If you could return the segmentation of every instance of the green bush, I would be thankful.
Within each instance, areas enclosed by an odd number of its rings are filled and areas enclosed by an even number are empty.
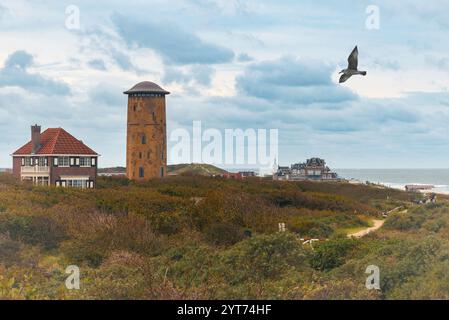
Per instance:
[[[182,227],[182,222],[179,212],[162,212],[161,213],[157,213],[149,215],[146,215],[146,218],[150,223],[153,230],[159,233],[169,235],[174,234],[180,231]]]
[[[88,264],[91,267],[98,267],[110,253],[110,252],[103,247],[98,245],[100,241],[97,237],[93,239],[83,239],[73,240],[62,245],[62,251],[69,260],[71,264],[80,264],[84,262]]]
[[[293,225],[289,226],[289,230],[296,233],[302,237],[324,238],[328,238],[334,233],[334,229],[325,223],[307,220],[303,220],[305,221],[300,221]]]
[[[290,269],[304,268],[307,255],[305,250],[295,236],[288,232],[283,232],[270,235],[255,236],[237,244],[226,252],[222,256],[223,262],[224,272],[231,283],[237,283],[247,280],[255,281],[265,279],[272,279],[281,277],[284,272]]]
[[[396,213],[388,217],[388,218],[385,222],[384,227],[388,229],[393,229],[405,231],[405,230],[418,229],[420,228],[426,219],[426,213],[422,213],[420,211],[416,212],[406,212]]]
[[[35,245],[39,245],[47,249],[53,249],[58,247],[59,243],[64,240],[67,236],[64,228],[52,219],[45,216],[17,216],[11,217],[5,216],[0,219],[0,233],[6,233],[14,240],[21,241],[27,244]]]
[[[325,271],[330,270],[343,264],[348,253],[356,248],[358,243],[356,240],[343,238],[339,238],[326,241],[322,242],[315,245],[315,250],[311,258],[310,263],[313,268],[317,270]]]
[[[229,246],[234,244],[244,239],[245,235],[240,227],[230,224],[220,223],[216,223],[218,224],[213,224],[207,227],[204,233],[206,240],[211,244],[219,246]]]
[[[73,261],[73,263],[86,262],[91,266],[95,267],[101,264],[105,258],[109,256],[111,252],[121,250],[127,251],[150,256],[157,255],[163,250],[164,244],[162,239],[154,233],[148,221],[139,216],[129,215],[117,219],[107,224],[99,226],[99,230],[70,241],[64,244],[63,251],[67,257]]]

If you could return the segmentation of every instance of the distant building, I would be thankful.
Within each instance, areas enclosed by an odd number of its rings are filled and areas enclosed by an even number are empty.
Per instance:
[[[240,173],[234,173],[228,172],[226,173],[220,174],[219,177],[229,179],[242,180],[244,178],[242,174]]]
[[[406,191],[418,192],[422,190],[430,190],[434,188],[434,186],[433,185],[417,184],[412,184],[410,185],[406,185],[405,188]]]
[[[324,159],[316,158],[311,158],[304,163],[300,163],[292,164],[290,167],[286,166],[279,166],[276,172],[274,174],[272,179],[276,180],[337,180],[339,179],[336,173],[331,171],[329,167],[327,167]]]
[[[236,173],[229,172],[223,173],[217,176],[219,177],[229,179],[242,180],[249,177],[255,177],[256,175],[257,174],[253,171],[240,171]]]
[[[37,185],[70,187],[89,188],[94,188],[96,183],[98,159],[99,155],[81,141],[74,137],[62,128],[50,128],[41,133],[41,127],[37,125],[31,126],[31,140],[12,154],[13,160],[13,174],[19,179],[23,181],[29,181]]]
[[[242,175],[242,177],[246,178],[247,177],[255,177],[256,175],[257,174],[253,171],[239,171],[238,173]]]
[[[113,167],[111,168],[103,168],[98,170],[98,176],[102,176],[113,177],[115,176],[120,177],[126,177],[126,168],[122,167]]]

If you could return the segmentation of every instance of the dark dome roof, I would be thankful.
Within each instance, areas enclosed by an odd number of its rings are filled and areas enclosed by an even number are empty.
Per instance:
[[[139,93],[157,93],[168,94],[171,92],[166,91],[158,85],[152,82],[148,81],[144,81],[137,84],[127,91],[124,92],[124,94]]]

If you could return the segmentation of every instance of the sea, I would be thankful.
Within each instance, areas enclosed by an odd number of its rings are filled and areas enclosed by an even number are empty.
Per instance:
[[[370,181],[368,182],[384,185],[393,188],[404,190],[406,185],[411,184],[421,184],[432,185],[435,187],[428,191],[439,193],[449,194],[449,169],[333,169],[341,178],[357,180],[363,182]]]

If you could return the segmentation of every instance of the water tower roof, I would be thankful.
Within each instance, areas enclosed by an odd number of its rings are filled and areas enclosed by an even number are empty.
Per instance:
[[[127,91],[124,92],[124,94],[143,93],[154,93],[169,94],[171,93],[167,91],[162,88],[158,85],[152,82],[148,81],[144,81],[137,84]]]

